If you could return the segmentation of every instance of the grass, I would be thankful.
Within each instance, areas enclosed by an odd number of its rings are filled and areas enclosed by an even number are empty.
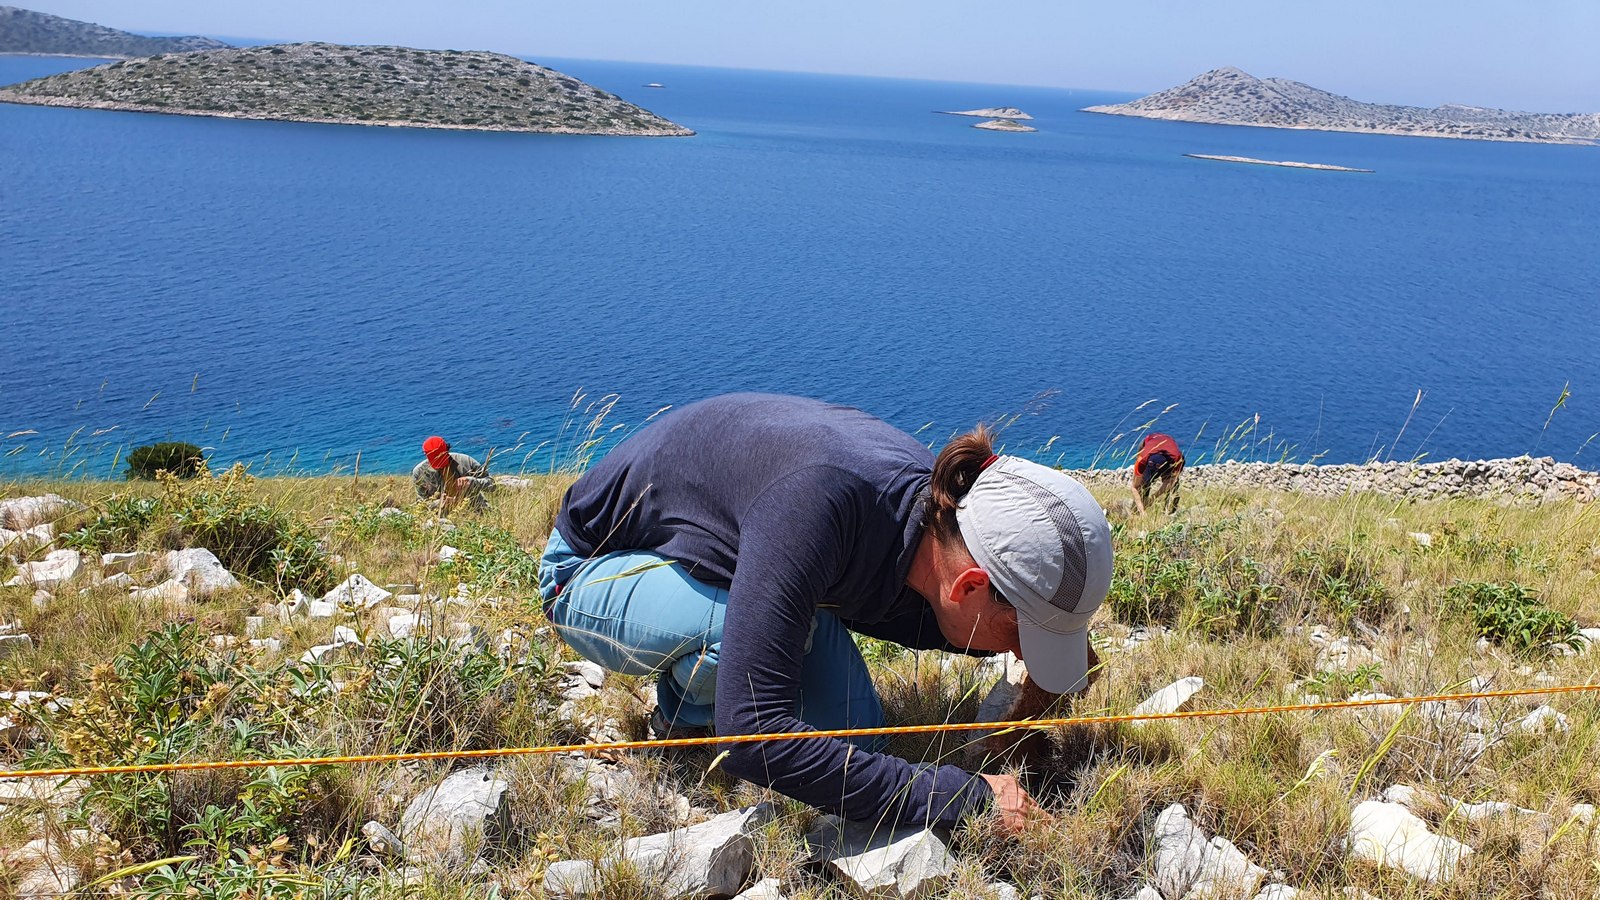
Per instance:
[[[403,476],[251,479],[223,476],[176,485],[72,481],[0,485],[4,497],[53,491],[87,503],[60,531],[83,529],[82,547],[163,549],[194,534],[225,535],[234,519],[252,524],[248,536],[307,535],[336,580],[348,572],[464,602],[423,604],[434,623],[414,643],[385,638],[386,608],[347,619],[369,648],[309,665],[302,652],[329,639],[333,621],[279,619],[277,605],[294,585],[267,569],[236,568],[244,586],[206,601],[136,603],[122,590],[79,581],[38,608],[31,588],[0,588],[0,619],[19,622],[36,647],[0,660],[0,689],[44,690],[79,701],[64,713],[33,716],[28,740],[2,749],[6,766],[537,745],[573,738],[583,730],[560,712],[552,674],[572,653],[550,635],[532,598],[535,561],[570,473],[494,493],[490,510],[440,530]],[[1301,690],[1337,698],[1357,691],[1428,694],[1484,676],[1497,688],[1600,681],[1600,653],[1564,654],[1571,624],[1600,625],[1600,510],[1572,503],[1512,508],[1485,501],[1406,503],[1374,495],[1332,499],[1260,490],[1186,489],[1184,509],[1132,518],[1117,484],[1096,489],[1116,525],[1117,581],[1094,629],[1106,669],[1072,713],[1123,712],[1178,677],[1203,675],[1202,708],[1298,702]],[[1573,803],[1600,803],[1600,697],[1570,694],[1549,701],[1569,718],[1568,732],[1504,736],[1479,756],[1444,718],[1394,708],[1090,728],[1052,734],[1022,773],[1054,818],[1013,841],[981,819],[958,830],[956,894],[978,897],[994,879],[1046,897],[1129,897],[1145,879],[1150,825],[1167,804],[1183,802],[1197,822],[1313,898],[1340,897],[1349,886],[1386,898],[1591,897],[1600,892],[1594,834],[1582,823],[1535,834],[1509,820],[1469,821],[1442,808],[1424,813],[1432,828],[1478,849],[1451,885],[1430,885],[1344,858],[1351,806],[1401,782],[1466,800],[1505,800],[1568,823]],[[89,827],[115,842],[76,851],[88,877],[113,876],[85,892],[210,897],[433,897],[540,896],[542,871],[554,859],[599,859],[620,840],[673,826],[652,792],[660,786],[685,795],[704,814],[771,799],[781,814],[757,842],[760,873],[785,879],[788,897],[845,897],[844,890],[806,865],[802,840],[817,811],[721,774],[711,750],[621,759],[641,787],[618,798],[613,826],[592,819],[585,788],[557,758],[525,757],[508,763],[513,828],[483,879],[449,871],[407,876],[369,851],[359,829],[372,818],[395,827],[407,800],[451,770],[449,762],[94,779],[82,802],[55,809],[0,807],[0,847],[21,843],[49,828]],[[989,684],[974,661],[862,641],[893,724],[971,720]],[[576,712],[613,716],[628,736],[643,736],[646,680],[615,675]],[[891,749],[912,759],[969,764],[970,740],[954,734],[897,738]],[[1376,658],[1330,668],[1305,634],[1315,624],[1371,647]],[[257,614],[284,644],[281,656],[230,643]],[[650,882],[618,871],[604,897],[656,897]],[[1484,704],[1485,720],[1520,721],[1528,705],[1509,700]],[[1165,633],[1123,650],[1132,629],[1153,624]],[[460,646],[449,622],[469,622],[478,643]],[[1015,770],[1025,762],[1016,754],[987,762],[992,771]],[[438,550],[448,543],[467,555],[441,565]],[[138,865],[170,857],[190,857],[140,872]],[[566,449],[582,456],[598,432]],[[1409,533],[1435,535],[1424,548]]]

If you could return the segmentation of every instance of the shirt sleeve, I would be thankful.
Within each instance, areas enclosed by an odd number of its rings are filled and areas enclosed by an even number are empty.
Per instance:
[[[414,467],[412,475],[419,499],[428,499],[438,494],[440,490],[440,480],[425,460]]]
[[[841,574],[872,497],[871,488],[850,475],[824,466],[794,472],[763,492],[740,519],[737,567],[732,581],[719,658],[716,693],[716,725],[719,736],[814,730],[795,716],[807,635],[820,600]],[[850,820],[949,827],[993,798],[985,781],[955,766],[916,766],[891,755],[866,752],[833,738],[732,744],[723,766],[734,775],[767,785],[787,795]]]

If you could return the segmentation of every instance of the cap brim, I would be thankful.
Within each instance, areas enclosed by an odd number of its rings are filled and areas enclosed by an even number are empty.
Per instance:
[[[1019,618],[1019,641],[1023,659],[1029,674],[1037,685],[1046,691],[1057,694],[1073,693],[1082,689],[1087,682],[1089,650],[1087,628],[1063,634],[1046,630]]]

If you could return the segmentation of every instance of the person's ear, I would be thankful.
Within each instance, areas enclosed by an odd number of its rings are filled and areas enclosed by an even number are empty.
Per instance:
[[[986,600],[989,594],[990,577],[981,567],[971,566],[957,574],[951,585],[951,600],[958,604],[973,600]]]

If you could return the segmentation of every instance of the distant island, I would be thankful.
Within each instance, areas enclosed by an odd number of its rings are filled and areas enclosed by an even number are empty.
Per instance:
[[[1010,107],[1000,107],[958,111],[937,111],[942,114],[977,117],[989,119],[1004,119],[1031,120],[1032,116],[1016,108]]]
[[[1010,119],[998,118],[974,124],[974,128],[997,131],[1018,132],[1036,132],[1037,129]]]
[[[0,54],[15,54],[118,58],[132,58],[162,54],[226,48],[231,45],[206,37],[149,37],[95,24],[9,6],[0,6]]]
[[[1428,108],[1365,103],[1280,78],[1260,79],[1231,66],[1206,72],[1185,84],[1126,103],[1086,107],[1087,112],[1204,123],[1483,140],[1579,144],[1600,144],[1600,114],[1552,114],[1517,112],[1457,105]]]
[[[0,102],[235,118],[345,124],[594,135],[688,136],[692,131],[560,72],[509,56],[481,51],[425,50],[389,46],[359,47],[320,43],[301,43],[162,55],[90,68],[0,87]]]
[[[1375,170],[1339,166],[1335,165],[1303,162],[1266,160],[1247,157],[1222,155],[1188,153],[1183,155],[1189,158],[1237,163],[1331,171],[1363,173],[1371,173]]]

